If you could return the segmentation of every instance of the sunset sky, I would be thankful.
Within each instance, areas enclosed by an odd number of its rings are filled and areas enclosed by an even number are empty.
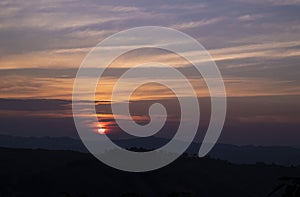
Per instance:
[[[180,1],[169,0],[135,1],[130,0],[102,1],[90,0],[86,1],[70,0],[34,1],[1,0],[0,6],[0,134],[30,136],[66,136],[77,137],[72,120],[71,102],[74,78],[81,63],[89,51],[102,40],[111,35],[125,29],[141,26],[164,26],[179,30],[195,38],[207,49],[218,66],[223,76],[228,98],[228,115],[220,142],[237,144],[282,145],[300,146],[300,67],[300,0],[232,0],[200,1],[196,0]],[[133,51],[116,59],[100,83],[96,99],[109,102],[111,88],[120,74],[133,65],[154,60],[172,65],[190,78],[201,103],[204,102],[204,114],[209,113],[208,91],[202,78],[195,74],[186,60],[170,52],[151,49],[145,49],[138,51]],[[150,84],[145,88],[148,92],[138,91],[131,98],[137,103],[159,101],[169,104],[174,102],[174,95],[167,89],[157,84]],[[98,112],[104,116],[104,123],[114,125],[109,109],[102,102],[103,107]],[[140,107],[132,107],[136,119],[144,120],[145,116],[139,111]],[[203,129],[208,118],[204,115]],[[169,125],[166,130],[171,132],[173,127]],[[174,109],[173,116],[179,115]]]

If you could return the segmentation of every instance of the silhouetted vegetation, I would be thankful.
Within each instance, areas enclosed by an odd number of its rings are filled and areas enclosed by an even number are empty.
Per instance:
[[[278,193],[282,190],[283,191],[281,196],[284,197],[300,197],[300,177],[282,177],[278,179],[284,183],[282,183],[275,188],[268,196],[272,196],[273,194]]]
[[[28,149],[14,149],[0,148],[0,197],[7,197],[18,196],[23,197],[50,197],[54,196],[65,197],[118,197],[123,196],[150,197],[154,196],[177,197],[192,197],[196,196],[205,197],[254,197],[267,196],[278,184],[278,177],[300,177],[300,167],[286,167],[275,165],[259,164],[239,165],[220,160],[216,160],[211,158],[200,158],[186,155],[181,157],[171,164],[158,170],[149,172],[137,173],[132,173],[116,170],[102,163],[89,154],[67,151],[32,150]],[[275,196],[290,196],[287,191],[293,191],[294,197],[299,189],[299,184],[298,179],[281,179],[285,185],[270,195]]]

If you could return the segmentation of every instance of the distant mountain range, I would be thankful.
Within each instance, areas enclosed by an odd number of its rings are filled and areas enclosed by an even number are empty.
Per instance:
[[[210,157],[217,159],[226,160],[233,163],[240,164],[253,164],[258,163],[275,164],[288,166],[293,165],[300,165],[300,149],[291,147],[281,146],[255,146],[251,145],[245,146],[241,146],[225,144],[217,144],[209,154]],[[15,148],[43,149],[52,150],[71,150],[85,153],[88,151],[80,140],[67,137],[21,137],[4,135],[0,135],[0,147]],[[113,141],[118,145],[125,148],[130,148],[134,147],[148,149],[155,149],[162,146],[168,142],[168,139],[151,137],[150,138],[126,139]],[[201,144],[193,142],[186,152],[191,155],[196,155]]]

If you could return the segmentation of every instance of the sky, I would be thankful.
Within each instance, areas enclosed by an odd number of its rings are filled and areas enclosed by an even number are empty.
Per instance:
[[[200,42],[209,52],[221,71],[224,81],[228,98],[228,111],[225,126],[220,141],[226,143],[240,144],[285,145],[300,146],[300,122],[300,78],[299,64],[300,60],[300,0],[258,0],[198,1],[194,0],[180,1],[169,0],[165,1],[134,1],[130,0],[104,1],[55,0],[49,1],[34,1],[2,0],[0,4],[0,128],[0,134],[34,136],[69,136],[76,137],[70,104],[74,79],[79,66],[89,51],[101,41],[107,37],[122,30],[140,26],[161,26],[173,28],[191,36]],[[204,100],[203,126],[199,129],[204,131],[209,113],[208,91],[202,78],[198,76],[184,59],[167,51],[145,49],[125,54],[114,61],[98,87],[97,100],[110,101],[110,96],[113,85],[121,74],[132,65],[152,60],[171,64],[190,78],[200,100]],[[141,91],[136,91],[132,98],[135,103],[145,106],[148,101],[174,102],[174,95],[167,89],[157,84],[150,84]],[[99,113],[104,123],[114,131],[115,124],[112,119],[111,112],[105,104],[99,103]],[[140,107],[133,107],[134,117],[142,122],[148,119],[144,112],[139,112]],[[167,133],[172,133],[174,119],[171,118],[165,129]],[[176,117],[179,113],[171,110],[171,117]],[[162,137],[172,135],[161,133]],[[129,83],[137,79],[127,79]],[[182,84],[174,82],[179,88]],[[124,83],[124,90],[128,86]]]

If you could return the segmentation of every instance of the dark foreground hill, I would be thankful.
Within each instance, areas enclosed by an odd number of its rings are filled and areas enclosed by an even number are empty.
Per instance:
[[[212,197],[261,197],[265,196],[278,185],[278,178],[284,176],[300,176],[300,167],[285,167],[274,165],[266,165],[261,163],[249,165],[239,165],[209,158],[204,158],[182,157],[171,164],[161,169],[152,172],[136,173],[132,173],[115,170],[101,163],[89,154],[70,151],[16,149],[0,148],[0,196],[8,197],[13,196],[43,197],[52,196],[87,196],[92,197],[137,196],[189,196]]]

